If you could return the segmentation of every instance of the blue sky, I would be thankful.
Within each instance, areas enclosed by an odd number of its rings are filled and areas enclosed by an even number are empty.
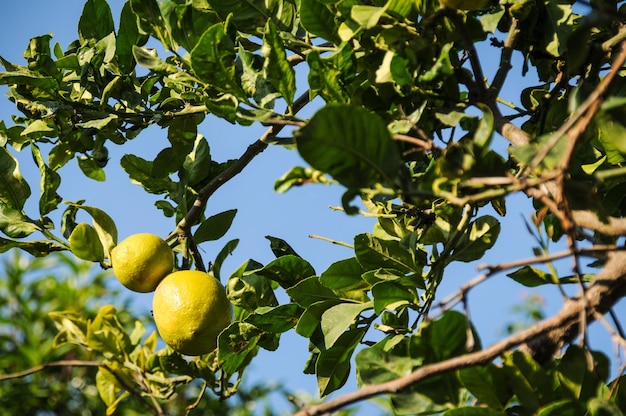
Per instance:
[[[265,234],[286,239],[300,255],[309,260],[319,273],[334,261],[352,256],[351,250],[307,237],[313,234],[351,243],[354,234],[371,231],[374,221],[361,217],[351,217],[327,207],[340,205],[341,188],[315,185],[295,189],[285,194],[276,194],[273,190],[273,182],[294,165],[304,165],[297,153],[278,147],[270,147],[255,159],[240,175],[220,189],[210,200],[206,212],[207,216],[234,208],[239,209],[233,226],[225,238],[217,242],[202,245],[205,262],[211,260],[229,239],[240,238],[239,246],[222,268],[222,273],[228,275],[249,257],[266,264],[273,259]],[[157,127],[147,130],[129,144],[119,148],[110,146],[111,159],[106,169],[107,181],[102,183],[84,177],[73,161],[61,169],[63,182],[59,193],[68,201],[86,199],[86,204],[102,208],[116,221],[120,238],[139,232],[151,232],[165,237],[174,227],[173,219],[164,217],[153,205],[156,198],[130,182],[126,174],[119,166],[119,158],[126,153],[135,153],[147,159],[155,156],[166,141],[165,132]],[[76,28],[83,4],[82,0],[51,1],[47,0],[3,0],[0,21],[0,56],[19,64],[23,63],[22,53],[31,37],[51,32],[64,49],[76,36]],[[509,312],[513,304],[521,302],[525,294],[540,293],[546,298],[546,311],[550,313],[559,309],[561,301],[556,288],[533,292],[512,284],[504,274],[498,274],[470,293],[469,302],[472,318],[482,337],[483,345],[488,345],[497,339],[504,324],[515,319]],[[307,355],[307,341],[294,333],[282,337],[280,350],[272,353],[261,352],[248,371],[249,380],[282,381],[291,391],[305,390],[314,396],[317,389],[315,377],[301,374]],[[532,256],[533,240],[525,228],[521,212],[530,212],[530,201],[523,196],[507,199],[509,214],[502,221],[502,236],[496,247],[477,263],[494,264]],[[237,127],[209,116],[199,130],[209,141],[214,159],[220,161],[237,157],[264,132],[263,126]],[[475,264],[463,264],[449,269],[439,292],[439,297],[444,297],[478,274]],[[39,180],[29,152],[20,158],[22,172],[32,185],[34,194]],[[612,353],[609,337],[603,329],[593,329],[592,347],[604,349],[608,354]],[[0,119],[11,125],[10,115],[17,112],[12,104],[3,97],[0,101]],[[151,294],[133,294],[138,308],[150,308]],[[123,1],[110,0],[114,16],[119,14]],[[36,194],[30,206],[32,216],[37,216]],[[564,271],[572,269],[567,259],[559,263]],[[504,149],[507,143],[498,136],[498,145]],[[355,389],[352,381],[343,391]],[[312,114],[312,108],[303,113]],[[7,89],[0,88],[3,96]]]

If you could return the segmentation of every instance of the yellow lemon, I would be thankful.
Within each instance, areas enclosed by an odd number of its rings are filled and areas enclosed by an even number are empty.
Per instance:
[[[111,260],[113,271],[118,280],[126,287],[131,290],[144,293],[154,291],[159,283],[167,274],[171,273],[174,266],[174,254],[170,247],[157,235],[146,233],[132,234],[111,250]]]
[[[488,4],[490,0],[440,0],[440,3],[447,7],[451,9],[470,10],[478,10],[484,7]]]
[[[217,337],[232,321],[233,312],[224,287],[212,274],[199,271],[184,270],[172,273],[165,277],[158,286],[153,296],[153,315],[157,329],[162,339],[174,350],[184,355],[201,355],[213,351],[217,345]]]

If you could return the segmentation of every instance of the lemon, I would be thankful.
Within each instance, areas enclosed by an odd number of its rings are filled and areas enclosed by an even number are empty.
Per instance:
[[[212,274],[199,271],[184,270],[172,273],[165,277],[158,286],[153,296],[153,315],[157,329],[162,339],[174,350],[184,355],[201,355],[213,351],[217,345],[217,338],[220,332],[232,322],[232,307],[227,297],[225,289],[221,284]]]
[[[478,10],[486,6],[489,2],[489,0],[440,0],[440,3],[447,7],[451,9],[470,10]]]
[[[111,260],[113,271],[118,280],[126,287],[131,290],[144,293],[154,291],[159,283],[167,274],[171,273],[174,265],[174,254],[170,247],[157,235],[146,233],[138,233],[126,238],[111,251]]]

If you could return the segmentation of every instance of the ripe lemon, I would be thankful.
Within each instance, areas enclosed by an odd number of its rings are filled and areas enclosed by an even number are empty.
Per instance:
[[[158,286],[153,296],[153,315],[157,329],[162,339],[174,350],[184,355],[202,355],[212,351],[216,348],[218,334],[231,323],[233,314],[231,305],[227,297],[225,289],[213,275],[198,271],[183,270],[172,273],[165,277]]]
[[[174,254],[170,247],[157,235],[146,233],[138,233],[126,238],[111,251],[111,259],[113,271],[118,280],[126,287],[131,290],[144,293],[154,291],[159,283],[167,274],[171,273],[174,265]]]
[[[451,9],[470,10],[478,10],[484,7],[488,4],[490,0],[440,0],[440,3],[447,7]]]

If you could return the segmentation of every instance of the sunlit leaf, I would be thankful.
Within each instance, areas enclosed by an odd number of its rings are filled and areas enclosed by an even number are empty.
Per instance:
[[[31,194],[30,187],[27,182],[22,176],[19,169],[18,161],[4,147],[0,147],[0,200],[15,209],[20,210],[24,207],[24,203]]]
[[[217,240],[224,236],[230,227],[237,212],[235,208],[212,216],[203,221],[194,233],[194,238],[197,244],[206,241],[212,241]]]
[[[84,42],[89,39],[100,40],[114,31],[114,23],[110,8],[106,0],[87,0],[83,8],[83,10],[78,23],[78,31],[81,41]]]
[[[279,36],[273,20],[269,19],[266,26],[263,46],[262,51],[265,57],[264,69],[268,80],[285,99],[288,105],[292,105],[296,89],[295,80],[295,71],[286,59],[286,54],[283,46],[283,42]]]
[[[456,246],[452,255],[453,259],[457,261],[470,262],[481,258],[487,250],[491,248],[495,243],[499,235],[501,227],[499,221],[491,216],[487,215],[478,218],[470,224],[469,231],[465,233]]]
[[[324,338],[325,349],[328,349],[332,347],[339,338],[354,322],[357,317],[365,310],[372,307],[372,303],[341,303],[328,308],[321,316],[321,328]]]
[[[315,369],[317,377],[319,392],[322,397],[329,394],[343,386],[347,380],[351,369],[351,356],[367,330],[366,328],[356,328],[343,333],[330,349],[321,352],[317,360]]]
[[[400,158],[397,145],[391,138],[385,123],[376,115],[360,107],[345,105],[329,105],[318,111],[304,128],[297,132],[297,146],[302,157],[314,168],[328,173],[348,188],[357,189],[370,186],[377,182],[389,182],[395,178],[398,172]]]
[[[75,256],[81,259],[89,261],[102,261],[105,256],[102,244],[95,229],[90,225],[86,223],[80,223],[73,230],[69,238],[70,249]]]
[[[300,3],[300,18],[302,26],[309,32],[313,34],[329,41],[333,41],[337,40],[337,25],[334,18],[334,15],[322,1],[318,0],[302,0]]]
[[[0,230],[6,235],[12,238],[23,238],[38,230],[39,227],[31,220],[20,211],[12,208],[4,203],[0,203]]]

